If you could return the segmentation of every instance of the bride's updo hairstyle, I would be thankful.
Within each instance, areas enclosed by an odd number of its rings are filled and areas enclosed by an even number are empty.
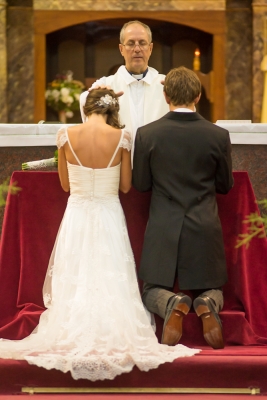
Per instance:
[[[124,127],[124,125],[121,125],[119,119],[119,106],[118,97],[112,89],[92,89],[87,96],[86,101],[84,108],[84,112],[87,117],[93,114],[107,115],[107,124],[120,129]]]

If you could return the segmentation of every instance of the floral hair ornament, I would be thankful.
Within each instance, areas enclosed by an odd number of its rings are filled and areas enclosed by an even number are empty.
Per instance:
[[[118,104],[118,100],[110,95],[109,94],[105,94],[107,95],[101,97],[100,100],[95,103],[96,104],[102,107],[110,107],[108,106],[113,105]]]

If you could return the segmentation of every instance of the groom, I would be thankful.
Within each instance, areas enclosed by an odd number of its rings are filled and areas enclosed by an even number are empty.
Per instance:
[[[218,313],[223,308],[223,299],[222,286],[227,282],[227,276],[222,231],[217,209],[216,193],[226,194],[233,185],[231,154],[231,146],[228,131],[214,125],[203,118],[195,111],[195,106],[200,99],[201,85],[197,75],[192,71],[181,66],[170,71],[165,79],[164,94],[170,110],[165,116],[158,120],[138,129],[136,137],[133,170],[133,186],[140,191],[152,190],[149,219],[145,234],[139,276],[144,282],[142,298],[148,310],[161,316],[164,320],[162,343],[175,346],[182,335],[182,326],[183,318],[189,311],[194,297],[193,306],[197,314],[202,319],[204,339],[215,349],[224,347],[221,323]],[[176,294],[172,290],[177,276],[180,292]],[[193,296],[185,295],[182,290],[189,290]]]

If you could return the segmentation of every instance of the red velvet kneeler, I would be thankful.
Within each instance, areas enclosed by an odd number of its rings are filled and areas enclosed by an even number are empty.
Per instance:
[[[64,213],[68,196],[60,186],[57,172],[13,172],[11,182],[15,181],[22,190],[16,195],[9,195],[5,211],[0,248],[0,338],[20,339],[30,334],[38,323],[39,317],[44,309],[42,297],[42,287],[49,259],[60,223]],[[258,210],[253,190],[247,172],[234,172],[235,185],[228,195],[217,195],[218,205],[223,230],[229,280],[224,288],[225,305],[221,315],[226,345],[267,345],[267,297],[265,293],[267,281],[267,239],[254,239],[247,250],[244,246],[236,250],[235,246],[238,234],[244,232],[247,226],[242,223],[246,215]],[[140,193],[133,189],[129,193],[120,195],[127,222],[129,234],[138,270],[149,207],[150,193]],[[201,321],[192,310],[184,320],[184,331],[181,343],[195,347],[205,345],[201,330]],[[157,317],[157,336],[161,336],[162,320]]]

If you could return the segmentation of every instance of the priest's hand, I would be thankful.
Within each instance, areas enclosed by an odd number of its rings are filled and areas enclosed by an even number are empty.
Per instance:
[[[95,86],[88,89],[88,93],[89,92],[95,89],[102,89],[113,90],[110,86],[106,85],[97,85],[99,86]],[[119,97],[123,95],[124,93],[125,92],[121,91],[116,93],[117,97]]]

